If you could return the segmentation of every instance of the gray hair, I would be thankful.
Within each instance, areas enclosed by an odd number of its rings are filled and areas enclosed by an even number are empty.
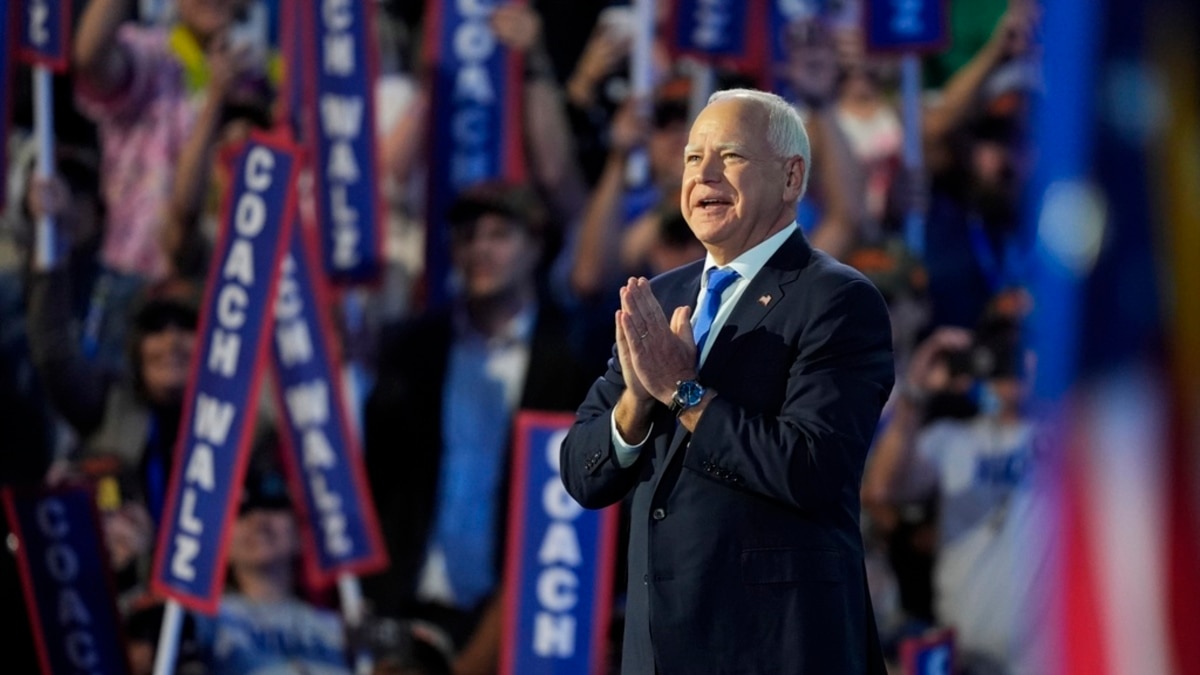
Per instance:
[[[738,99],[751,102],[762,107],[768,118],[766,132],[769,145],[778,156],[784,159],[799,155],[805,164],[800,196],[805,194],[811,170],[811,149],[809,139],[802,119],[798,111],[785,99],[774,93],[753,89],[737,88],[715,91],[708,99],[708,104],[727,99]]]

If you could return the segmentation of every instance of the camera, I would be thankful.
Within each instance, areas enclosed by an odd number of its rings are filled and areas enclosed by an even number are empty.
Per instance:
[[[949,352],[944,356],[951,375],[955,377],[965,375],[979,379],[1008,378],[1020,378],[1024,376],[1024,358],[1018,323],[1014,320],[1007,318],[989,320],[980,325],[977,330],[972,344],[968,349]]]

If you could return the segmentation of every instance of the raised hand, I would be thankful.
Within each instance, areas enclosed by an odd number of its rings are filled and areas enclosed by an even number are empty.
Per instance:
[[[521,53],[527,52],[535,46],[541,38],[542,23],[540,17],[534,9],[525,4],[507,3],[497,6],[491,18],[491,26],[498,40],[508,48]]]

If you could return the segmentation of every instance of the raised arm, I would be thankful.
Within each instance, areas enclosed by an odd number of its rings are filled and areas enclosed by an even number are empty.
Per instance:
[[[239,76],[254,68],[253,50],[248,45],[233,49],[223,36],[212,41],[207,57],[212,76],[207,89],[207,95],[180,153],[172,185],[163,244],[169,260],[178,266],[184,255],[196,250],[199,224],[210,185],[214,160],[214,151],[220,140],[228,98]]]
[[[1036,8],[1030,2],[1012,2],[1008,11],[1001,18],[988,41],[983,47],[946,82],[938,103],[924,107],[922,119],[922,135],[931,166],[935,168],[944,161],[945,154],[941,151],[948,136],[962,125],[988,76],[1007,59],[1024,54],[1029,48],[1033,26],[1038,17]]]
[[[502,4],[496,8],[492,18],[492,25],[500,42],[523,56],[525,64],[524,103],[524,132],[529,168],[533,179],[551,203],[558,223],[570,220],[582,209],[586,196],[586,188],[576,159],[575,144],[567,117],[562,88],[558,85],[553,68],[543,43],[541,19],[534,8],[521,4]]]
[[[648,138],[648,122],[639,111],[641,107],[637,101],[631,99],[622,106],[613,120],[609,153],[599,181],[585,207],[573,255],[570,282],[572,293],[581,298],[592,298],[603,291],[605,282],[614,271],[614,264],[619,262],[620,237],[618,233],[623,215],[626,167],[630,153]]]
[[[870,511],[877,522],[887,523],[890,508],[910,498],[914,481],[905,479],[912,466],[917,434],[923,422],[925,401],[931,394],[948,386],[949,373],[940,357],[950,351],[966,349],[970,344],[970,335],[965,331],[955,328],[941,328],[920,344],[914,352],[887,425],[877,440],[864,474],[861,494],[864,507]]]
[[[801,21],[788,28],[788,58],[784,73],[806,110],[806,125],[811,143],[814,166],[804,168],[811,173],[810,190],[822,206],[822,215],[811,236],[811,244],[839,259],[844,259],[857,243],[865,213],[865,172],[835,120],[835,104],[838,85],[838,60],[834,37],[828,28],[819,22]]]
[[[116,38],[117,32],[123,22],[130,17],[133,9],[133,0],[91,0],[82,13],[72,45],[73,68],[97,95],[101,97],[117,92],[128,83],[131,70],[130,56]]]
[[[28,340],[35,367],[55,407],[82,436],[97,429],[102,421],[108,386],[107,376],[84,357],[79,341],[77,326],[71,313],[72,281],[68,272],[66,256],[59,253],[49,264],[34,269],[29,281],[28,312]],[[70,194],[58,176],[48,180],[34,178],[28,202],[34,223],[43,214],[52,215],[59,223]],[[56,237],[69,236],[64,228],[57,227]]]

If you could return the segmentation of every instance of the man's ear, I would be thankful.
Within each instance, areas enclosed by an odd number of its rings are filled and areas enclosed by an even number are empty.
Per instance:
[[[785,197],[789,199],[798,199],[804,184],[804,179],[807,169],[803,158],[799,156],[795,156],[785,160]]]

